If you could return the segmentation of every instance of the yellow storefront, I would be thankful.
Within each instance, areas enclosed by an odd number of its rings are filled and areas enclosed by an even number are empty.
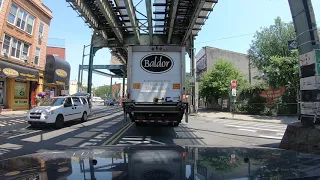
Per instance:
[[[30,109],[31,105],[32,95],[35,95],[38,88],[39,76],[39,71],[14,64],[8,62],[0,61],[0,76],[5,79],[4,83],[5,91],[4,104],[4,108],[8,109],[17,110],[25,110]]]

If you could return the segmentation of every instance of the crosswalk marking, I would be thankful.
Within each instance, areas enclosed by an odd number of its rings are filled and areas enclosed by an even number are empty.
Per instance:
[[[270,131],[279,132],[283,132],[280,130],[271,129],[263,128],[254,127],[244,126],[230,125],[224,125],[227,126],[231,127],[244,128],[252,129],[261,130]]]
[[[268,138],[273,139],[277,139],[281,140],[283,138],[281,137],[273,136],[259,135],[259,137]]]
[[[243,131],[256,132],[256,130],[244,129],[239,129],[237,130]]]

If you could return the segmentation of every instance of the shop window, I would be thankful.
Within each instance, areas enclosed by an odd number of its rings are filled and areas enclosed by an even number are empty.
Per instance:
[[[28,13],[24,10],[20,8],[17,19],[16,24],[16,26],[23,30],[25,30],[26,20]]]
[[[8,54],[10,54],[10,56],[15,58],[24,60],[26,59],[23,59],[23,56],[28,56],[29,54],[30,45],[19,40],[9,36],[10,35],[5,34],[5,36],[3,42],[3,49],[2,53],[3,55],[5,51]]]
[[[43,36],[44,28],[44,23],[40,22],[39,28],[38,35],[39,38]]]
[[[30,34],[32,34],[34,24],[34,20],[35,18],[33,16],[29,15],[27,24],[27,28],[26,31]]]
[[[7,35],[5,35],[3,43],[3,48],[2,46],[3,51],[2,49],[2,55],[5,51],[8,55],[9,53],[11,39],[11,37]]]
[[[21,51],[22,42],[16,39],[13,39],[13,41],[11,51],[11,56],[15,58],[20,59]]]
[[[12,24],[14,24],[18,8],[19,7],[14,4],[12,4],[11,7],[10,12],[8,18],[8,22]]]
[[[27,96],[26,89],[26,83],[24,82],[15,82],[14,93],[14,97],[17,98],[25,98]]]
[[[27,56],[29,55],[29,51],[30,45],[25,43],[24,44],[23,51],[22,55]]]
[[[13,3],[12,2],[10,12],[8,18],[8,22],[27,32],[27,33],[32,34],[34,25],[34,22],[35,18],[25,10],[22,8]]]
[[[39,49],[37,46],[35,55],[34,59],[34,63],[35,65],[39,65],[40,51],[40,47]]]

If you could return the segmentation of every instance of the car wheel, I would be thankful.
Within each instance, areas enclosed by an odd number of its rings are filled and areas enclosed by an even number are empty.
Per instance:
[[[62,115],[58,115],[55,122],[55,127],[56,129],[60,129],[63,128],[64,124],[64,119]]]
[[[82,118],[81,117],[81,122],[86,122],[88,119],[87,113],[85,112],[84,111]]]

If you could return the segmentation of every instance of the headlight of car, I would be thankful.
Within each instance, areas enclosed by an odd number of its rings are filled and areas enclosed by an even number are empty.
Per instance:
[[[52,109],[51,111],[46,111],[42,113],[45,115],[55,114],[54,113],[54,111]]]

